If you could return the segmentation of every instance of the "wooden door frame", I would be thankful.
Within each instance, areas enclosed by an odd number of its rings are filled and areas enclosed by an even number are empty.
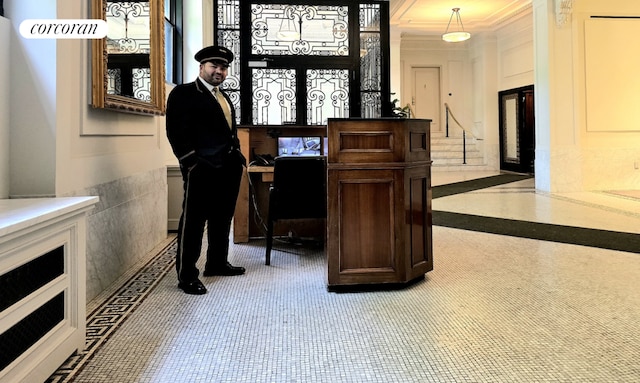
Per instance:
[[[534,85],[529,85],[521,87],[502,91],[498,93],[499,117],[499,139],[500,169],[522,173],[534,174],[535,134],[535,118],[533,105],[527,105],[527,100],[525,94],[534,92]],[[517,150],[517,157],[513,158],[506,158],[507,135],[505,131],[506,127],[506,112],[504,108],[504,102],[508,98],[516,98],[517,114],[516,113]],[[530,98],[531,102],[535,102],[534,98]]]

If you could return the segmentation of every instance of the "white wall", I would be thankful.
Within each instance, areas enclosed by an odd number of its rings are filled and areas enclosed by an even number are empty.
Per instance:
[[[440,129],[444,131],[445,112],[444,103],[448,103],[454,113],[463,126],[468,127],[472,126],[472,114],[470,108],[472,97],[469,85],[471,81],[471,68],[467,43],[453,45],[442,41],[439,37],[414,35],[403,35],[400,50],[400,70],[402,74],[402,87],[399,95],[394,96],[401,100],[400,106],[411,101],[413,85],[412,70],[416,68],[436,67],[440,69],[441,82]],[[462,136],[462,130],[450,130],[450,136]]]
[[[89,17],[89,2],[62,0],[44,2],[36,0],[8,0],[5,7],[12,24],[10,91],[11,97],[10,137],[11,148],[10,167],[10,193],[11,197],[96,195],[101,199],[89,216],[87,239],[87,299],[92,299],[167,237],[167,189],[165,160],[162,144],[165,135],[164,116],[142,116],[92,108],[89,104],[91,87],[90,42],[85,40],[26,40],[18,34],[18,26],[25,19],[41,18],[76,19]]]
[[[205,41],[205,36],[203,24],[205,17],[209,25],[213,26],[213,5],[212,0],[192,1],[184,1],[183,8],[184,25],[189,27],[184,27],[183,56],[183,80],[185,83],[194,81],[198,75],[198,65],[194,58],[195,53],[196,53],[205,46],[212,44],[213,38],[213,29],[210,29],[210,34]]]
[[[10,171],[9,167],[10,155],[10,87],[6,86],[0,86],[0,199],[8,198],[10,187]],[[11,24],[9,20],[0,16],[0,52],[10,52]],[[0,54],[0,84],[10,84],[9,72],[10,60],[10,55],[6,54]]]
[[[164,133],[164,117],[136,115],[92,108],[89,104],[91,99],[90,42],[83,40],[58,40],[57,49],[59,66],[56,75],[58,85],[55,94],[58,104],[57,126],[59,131],[56,152],[57,163],[56,170],[56,193],[62,195],[94,185],[113,181],[125,177],[158,168],[163,165],[158,136]],[[79,6],[75,0],[58,0],[59,18],[86,18],[89,14],[88,3],[84,2]]]
[[[534,4],[536,120],[536,187],[545,191],[562,192],[597,190],[640,190],[640,170],[634,167],[640,156],[640,129],[615,132],[609,131],[591,131],[587,129],[589,113],[586,100],[588,77],[595,75],[586,70],[587,62],[584,51],[600,46],[600,41],[591,42],[585,32],[585,23],[592,15],[603,16],[640,16],[640,3],[621,0],[600,1],[590,0],[574,2],[573,11],[565,25],[556,25],[554,3],[550,0],[534,0]],[[616,70],[616,61],[622,59],[623,55],[609,54],[608,61],[612,66],[595,74],[604,78],[626,76]],[[637,101],[627,99],[636,105],[640,105],[640,96],[631,82],[620,81],[616,94],[625,94]],[[626,125],[637,125],[637,121],[625,114]],[[544,169],[547,177],[538,177],[538,169]],[[615,110],[601,111],[605,114],[615,114]],[[606,36],[594,36],[597,40]]]
[[[35,0],[5,1],[5,14],[12,22],[10,65],[10,127],[10,195],[14,197],[25,196],[55,196],[55,147],[56,127],[56,78],[57,60],[55,40],[22,38],[18,31],[19,23],[25,19],[44,19],[57,17],[55,2],[43,2]]]
[[[444,46],[424,37],[403,35],[400,63],[403,99],[410,99],[412,82],[410,75],[412,67],[437,66],[442,69],[442,100],[450,104],[463,125],[470,126],[485,140],[479,143],[484,152],[487,165],[497,167],[499,162],[497,95],[499,91],[534,84],[536,109],[536,188],[552,192],[563,192],[593,190],[640,190],[640,148],[640,126],[631,113],[621,113],[619,109],[600,110],[600,116],[615,115],[609,122],[601,117],[595,129],[588,127],[589,119],[587,94],[599,89],[587,89],[587,85],[610,79],[620,84],[616,90],[601,96],[614,98],[624,93],[626,105],[640,105],[640,95],[633,81],[625,81],[630,71],[620,71],[615,60],[640,61],[640,54],[631,48],[595,63],[606,68],[596,71],[596,78],[586,68],[594,62],[588,62],[585,51],[603,45],[601,33],[591,37],[585,33],[585,23],[592,15],[640,16],[640,2],[585,0],[573,3],[573,11],[565,26],[555,24],[555,2],[551,0],[534,0],[531,10],[502,23],[492,34],[485,33],[472,36],[467,45]],[[448,95],[452,78],[462,79],[463,88],[456,93],[463,96],[451,100]],[[603,103],[602,107],[618,104]]]
[[[640,190],[640,127],[637,108],[640,103],[640,95],[638,88],[637,68],[628,64],[640,62],[640,53],[633,42],[629,41],[624,44],[612,41],[617,38],[616,34],[632,28],[638,29],[638,19],[605,19],[611,27],[594,34],[588,32],[587,21],[595,21],[590,16],[640,16],[640,2],[635,1],[613,0],[605,2],[589,0],[574,3],[573,23],[571,28],[574,63],[574,88],[576,92],[574,113],[571,117],[575,120],[576,128],[574,133],[581,147],[580,159],[583,174],[582,189],[589,190]],[[600,62],[602,70],[596,72],[589,68],[596,66],[593,55],[587,57],[587,52],[597,50],[595,56],[606,54],[607,58],[604,63]],[[608,101],[597,102],[597,112],[594,111],[590,99],[597,95],[607,97]],[[606,52],[600,49],[605,43],[610,49]],[[601,116],[608,116],[597,121],[597,113]],[[597,86],[598,83],[605,83],[610,85]]]
[[[435,37],[403,35],[401,44],[400,71],[403,75],[402,82],[402,97],[406,100],[411,100],[412,79],[410,74],[413,67],[440,67],[442,80],[441,100],[449,104],[457,119],[482,140],[474,143],[483,152],[485,163],[490,168],[499,169],[499,117],[498,91],[534,84],[533,59],[533,32],[532,11],[520,13],[515,19],[506,21],[494,32],[475,33],[470,40],[462,44],[448,44]],[[452,129],[449,136],[462,135],[461,129]],[[444,106],[441,112],[441,120],[444,121]]]
[[[485,67],[480,80],[484,87],[481,93],[474,87],[475,98],[484,100],[480,103],[481,109],[474,108],[476,113],[480,112],[483,117],[479,119],[485,128],[484,135],[485,154],[488,163],[498,170],[500,166],[499,117],[499,107],[498,92],[534,84],[533,31],[533,24],[532,11],[528,10],[507,21],[497,29],[493,35],[495,39],[489,39],[483,44],[485,56],[483,60]],[[494,47],[488,42],[496,42]],[[538,175],[538,168],[535,173]],[[479,124],[474,121],[476,126]]]
[[[89,40],[65,40],[25,39],[16,31],[22,20],[32,18],[87,18],[89,14],[88,2],[77,3],[73,0],[58,0],[58,4],[33,0],[14,0],[4,6],[13,25],[11,55],[11,195],[15,197],[41,195],[65,195],[77,190],[157,168],[162,157],[157,135],[164,134],[164,118],[134,115],[94,109],[89,106],[91,81]]]
[[[471,105],[472,111],[473,125],[470,126],[476,136],[483,139],[476,141],[476,145],[484,155],[485,164],[491,168],[498,170],[500,166],[499,146],[497,89],[498,67],[497,39],[494,33],[486,33],[479,36],[475,36],[471,48],[472,76],[472,101]]]
[[[411,100],[406,100],[400,99],[401,95],[402,83],[403,77],[401,67],[402,69],[401,52],[401,34],[399,30],[392,28],[390,32],[390,90],[393,95],[390,99],[393,100],[397,97],[399,99],[398,106],[406,105]]]
[[[497,90],[500,91],[517,88],[534,84],[534,57],[533,34],[533,20],[531,12],[527,12],[520,15],[520,17],[506,25],[496,30],[497,42],[497,58],[496,62],[497,68]]]

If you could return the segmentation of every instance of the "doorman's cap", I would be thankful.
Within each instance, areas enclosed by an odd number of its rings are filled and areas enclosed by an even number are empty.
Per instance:
[[[196,61],[202,64],[208,62],[221,62],[227,65],[233,61],[234,56],[232,52],[225,47],[217,46],[210,46],[202,49],[196,53],[194,57]]]

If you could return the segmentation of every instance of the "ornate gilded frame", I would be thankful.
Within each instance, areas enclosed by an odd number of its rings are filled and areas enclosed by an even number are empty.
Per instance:
[[[164,6],[162,0],[148,0],[150,8],[150,55],[149,60],[151,79],[151,101],[149,102],[126,96],[110,94],[107,93],[107,64],[108,60],[107,45],[107,38],[97,39],[92,40],[91,54],[92,78],[92,90],[91,105],[95,108],[108,109],[121,112],[150,115],[163,115],[165,111],[165,68],[164,61],[165,57],[164,42]],[[91,18],[106,20],[107,0],[92,0]]]

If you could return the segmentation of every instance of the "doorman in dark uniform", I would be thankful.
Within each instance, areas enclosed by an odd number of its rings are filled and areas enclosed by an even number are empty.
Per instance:
[[[193,82],[176,86],[169,95],[167,103],[166,122],[167,137],[179,161],[184,183],[184,197],[178,230],[176,264],[179,286],[186,294],[205,294],[207,290],[199,278],[199,271],[196,265],[201,252],[203,237],[206,225],[208,245],[203,276],[226,275],[240,275],[245,273],[245,268],[233,266],[227,261],[230,229],[242,174],[242,167],[246,165],[246,160],[241,153],[235,120],[235,113],[230,98],[218,87],[226,78],[229,64],[233,61],[233,53],[224,47],[212,46],[201,49],[195,56],[200,65],[198,78]]]

